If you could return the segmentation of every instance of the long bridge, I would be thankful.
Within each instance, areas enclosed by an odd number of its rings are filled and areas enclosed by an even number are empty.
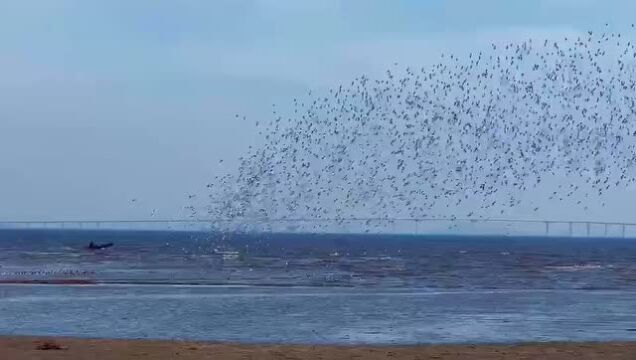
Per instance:
[[[413,218],[351,217],[349,218],[267,218],[165,219],[92,219],[70,220],[0,220],[0,229],[112,229],[194,229],[217,228],[240,228],[246,226],[259,229],[281,229],[286,232],[295,229],[327,228],[334,227],[341,231],[347,227],[354,229],[366,229],[373,228],[391,232],[422,234],[427,233],[450,233],[454,230],[464,234],[471,233],[470,228],[486,227],[491,229],[498,226],[500,230],[488,233],[502,235],[516,233],[521,227],[531,228],[533,235],[551,236],[556,235],[574,237],[572,236],[636,237],[636,222],[613,222],[578,220],[559,220],[496,218],[458,218],[454,217],[438,218]],[[482,235],[489,232],[478,231]]]

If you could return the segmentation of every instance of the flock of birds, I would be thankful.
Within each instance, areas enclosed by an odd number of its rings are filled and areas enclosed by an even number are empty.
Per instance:
[[[429,68],[396,70],[396,66],[379,79],[362,76],[323,95],[308,94],[301,99],[294,99],[291,111],[278,111],[274,105],[272,121],[256,123],[264,141],[241,158],[236,172],[217,177],[208,187],[210,200],[206,210],[209,217],[241,220],[262,219],[431,218],[443,213],[477,219],[500,214],[528,202],[534,211],[540,209],[533,202],[542,202],[532,193],[544,185],[549,187],[548,199],[570,200],[584,208],[587,199],[598,197],[615,188],[626,187],[635,181],[633,170],[636,163],[636,45],[616,32],[595,33],[591,31],[580,37],[494,45],[482,51],[462,57],[443,55],[439,63]]]

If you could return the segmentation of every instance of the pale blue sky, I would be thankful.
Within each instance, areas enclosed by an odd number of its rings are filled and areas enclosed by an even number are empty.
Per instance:
[[[0,220],[31,219],[144,218],[155,208],[162,219],[175,216],[184,202],[185,194],[201,191],[208,180],[221,171],[217,159],[235,159],[257,138],[253,124],[234,120],[234,113],[246,114],[252,120],[268,117],[272,102],[284,108],[291,98],[310,89],[318,91],[351,79],[360,74],[378,74],[395,63],[421,67],[437,60],[441,51],[463,53],[493,42],[540,37],[561,37],[603,27],[607,21],[615,31],[628,28],[636,11],[636,2],[624,0],[462,0],[377,1],[367,0],[216,0],[212,1],[122,0],[95,1],[87,0],[7,0],[0,2]],[[630,210],[623,205],[585,216],[599,218],[623,216]],[[572,217],[556,213],[559,218]]]

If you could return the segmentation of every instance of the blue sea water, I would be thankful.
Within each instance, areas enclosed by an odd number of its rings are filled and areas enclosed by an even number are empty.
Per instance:
[[[0,334],[47,335],[136,338],[172,338],[245,342],[410,344],[421,343],[546,341],[559,340],[636,340],[636,240],[617,239],[475,237],[371,235],[229,234],[194,232],[150,232],[55,230],[0,230],[0,279],[90,278],[99,285],[78,286],[0,285]],[[92,240],[96,243],[113,242],[112,248],[91,252],[84,247]]]

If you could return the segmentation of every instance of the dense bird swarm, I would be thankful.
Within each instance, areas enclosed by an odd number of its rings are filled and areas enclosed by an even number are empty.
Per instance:
[[[315,219],[365,217],[392,218],[424,218],[437,216],[441,208],[462,209],[462,216],[478,218],[522,204],[521,194],[531,193],[548,177],[561,179],[549,197],[559,200],[570,198],[579,204],[590,195],[601,196],[612,188],[625,187],[634,181],[636,126],[635,107],[636,91],[636,46],[619,34],[588,32],[582,37],[557,41],[534,40],[490,47],[462,58],[443,55],[440,63],[429,68],[387,71],[383,78],[373,79],[363,76],[330,91],[326,96],[310,94],[293,101],[293,109],[285,117],[275,110],[272,121],[257,123],[265,142],[241,158],[238,172],[219,177],[208,185],[211,200],[207,210],[210,217],[235,219],[274,218],[308,218]]]

